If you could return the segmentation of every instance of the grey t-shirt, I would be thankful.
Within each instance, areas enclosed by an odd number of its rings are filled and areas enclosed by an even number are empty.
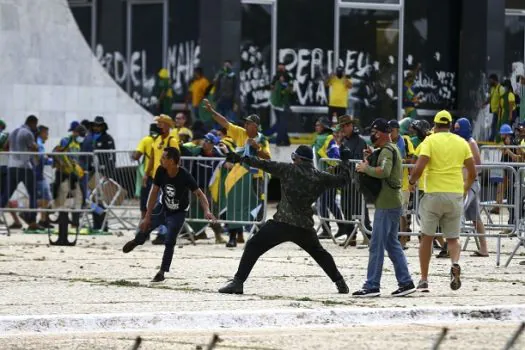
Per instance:
[[[30,129],[25,124],[12,132],[9,136],[9,148],[10,152],[27,152],[34,151],[30,148],[35,144],[35,139],[34,135]],[[8,167],[21,168],[32,168],[31,160],[31,155],[16,155],[10,154],[8,162]]]

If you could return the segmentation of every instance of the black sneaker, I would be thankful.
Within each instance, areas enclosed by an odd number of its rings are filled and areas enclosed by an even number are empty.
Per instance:
[[[450,286],[452,290],[456,290],[460,289],[461,285],[460,274],[461,274],[461,270],[460,265],[456,263],[451,267],[450,276],[451,274],[451,279]]]
[[[404,286],[400,287],[395,291],[390,294],[394,297],[400,297],[408,295],[413,293],[416,292],[416,288],[412,281],[410,283]]]
[[[363,288],[363,289],[357,291],[352,294],[352,296],[357,297],[364,297],[362,298],[371,297],[379,297],[380,295],[380,290],[378,289],[367,289]]]
[[[440,250],[440,251],[436,256],[436,258],[449,258],[450,256],[448,252],[448,250]]]
[[[230,280],[226,285],[218,290],[219,293],[228,294],[243,294],[243,282],[240,281],[234,278],[235,279]]]
[[[165,241],[165,239],[164,235],[157,235],[157,236],[153,241],[152,239],[152,244],[155,245],[163,245]]]
[[[124,253],[128,253],[130,252],[138,246],[138,244],[134,241],[136,240],[130,240],[123,246],[122,250]]]
[[[424,280],[420,280],[417,287],[417,291],[421,292],[428,293],[429,291],[428,281]]]
[[[39,225],[47,229],[52,229],[55,227],[49,222],[51,221],[39,221],[38,224]]]
[[[226,247],[229,248],[233,248],[237,246],[237,237],[236,239],[237,234],[235,233],[230,233],[228,242],[226,243]]]
[[[161,282],[165,280],[164,273],[161,271],[159,271],[152,280],[151,282]]]
[[[344,279],[342,278],[334,283],[336,284],[338,291],[338,293],[343,294],[347,294],[349,293],[349,289]]]

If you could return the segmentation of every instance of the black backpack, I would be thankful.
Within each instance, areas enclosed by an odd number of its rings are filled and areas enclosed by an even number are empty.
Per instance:
[[[378,178],[372,177],[364,173],[357,173],[355,180],[357,189],[364,197],[366,203],[375,203],[376,200],[382,188],[382,180]],[[367,158],[370,167],[377,167],[380,153],[385,149],[388,149],[393,155],[393,168],[397,161],[397,151],[389,147],[385,147],[376,150],[370,155]],[[398,189],[402,187],[398,185],[393,185],[389,183],[388,179],[385,181],[387,185],[394,189]]]

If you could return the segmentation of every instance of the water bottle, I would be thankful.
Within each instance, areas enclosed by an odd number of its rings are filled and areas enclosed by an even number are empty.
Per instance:
[[[91,210],[96,214],[100,215],[104,213],[104,208],[101,207],[95,203],[92,203],[91,206]]]

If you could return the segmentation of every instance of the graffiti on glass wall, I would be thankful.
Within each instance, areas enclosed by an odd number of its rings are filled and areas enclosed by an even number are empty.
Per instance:
[[[98,44],[95,51],[95,55],[102,66],[115,81],[125,89],[126,89],[127,80],[130,79],[131,85],[131,97],[145,108],[149,108],[157,102],[157,98],[153,94],[158,72],[162,67],[159,66],[157,70],[151,72],[146,69],[148,56],[146,50],[136,51],[132,52],[129,61],[124,54],[118,51],[110,52],[105,52],[103,46]],[[167,68],[170,73],[175,94],[175,101],[182,101],[187,89],[187,86],[193,74],[193,70],[199,63],[200,50],[199,45],[192,41],[188,41],[168,47],[167,58]]]
[[[271,68],[269,64],[269,47],[265,48],[267,52],[263,52],[259,47],[250,42],[241,44],[240,70],[239,75],[240,87],[240,93],[243,103],[253,108],[265,107],[269,105],[270,92],[268,88],[270,82]]]
[[[353,87],[350,93],[350,105],[354,104],[359,109],[374,109],[385,99],[394,99],[394,92],[397,88],[396,79],[397,69],[395,58],[391,56],[387,57],[384,62],[373,60],[369,54],[365,52],[347,50],[342,52],[339,64],[344,67],[345,74],[352,78]],[[333,51],[320,49],[301,49],[283,48],[278,51],[278,60],[285,63],[287,69],[295,78],[294,86],[295,98],[294,104],[304,106],[320,106],[327,105],[328,99],[328,91],[323,82],[329,74],[334,71],[333,62]],[[267,86],[270,76],[269,70],[258,47],[249,45],[241,48],[241,95],[252,107],[268,106],[269,92],[262,87]],[[447,106],[455,103],[456,93],[456,73],[440,70],[431,71],[423,67],[416,76],[415,89],[424,105],[437,106]],[[408,54],[406,61],[410,65],[414,58]],[[441,58],[440,53],[435,53],[434,59],[439,62]]]

